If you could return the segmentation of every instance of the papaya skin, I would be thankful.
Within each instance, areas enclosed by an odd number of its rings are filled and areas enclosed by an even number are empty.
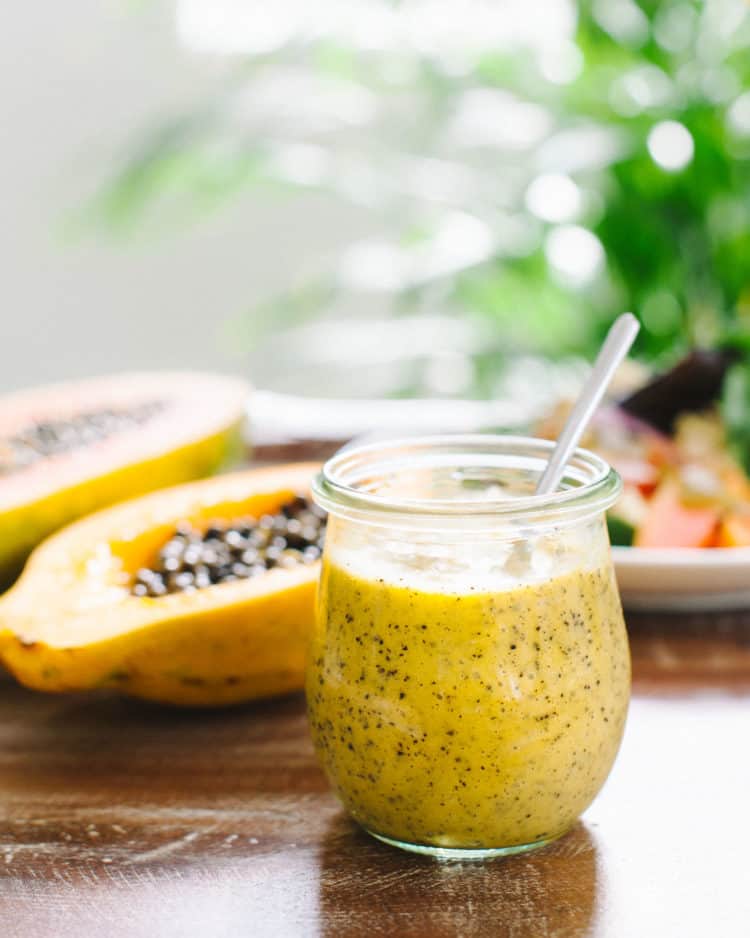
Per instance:
[[[139,698],[180,706],[223,706],[259,698],[276,696],[301,689],[304,681],[305,654],[316,585],[315,578],[291,587],[283,584],[278,592],[254,600],[252,610],[240,604],[199,614],[180,616],[109,640],[76,647],[59,648],[13,635],[4,640],[3,663],[22,684],[36,690],[50,692],[108,689]]]
[[[297,464],[240,472],[156,492],[113,507],[69,526],[42,544],[31,557],[18,583],[0,601],[0,659],[22,684],[37,690],[55,692],[105,689],[177,706],[221,706],[298,691],[303,685],[308,638],[312,628],[319,564],[272,570],[258,577],[155,598],[133,597],[128,590],[132,573],[151,558],[181,519],[199,525],[275,511],[294,494],[306,491],[317,464]]]

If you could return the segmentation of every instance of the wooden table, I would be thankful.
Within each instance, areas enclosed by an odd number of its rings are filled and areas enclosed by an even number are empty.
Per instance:
[[[219,712],[178,712],[113,697],[46,697],[0,682],[0,934],[5,938],[184,938],[251,938],[255,936],[506,936],[536,938],[591,935],[617,938],[750,935],[750,756],[750,617],[714,616],[691,622],[647,619],[631,620],[635,691],[623,750],[603,792],[570,836],[535,854],[480,865],[441,863],[399,853],[366,837],[344,816],[315,763],[308,738],[302,697]]]
[[[219,712],[180,712],[113,697],[36,695],[0,678],[0,938],[264,938],[268,936],[400,936],[507,936],[511,938],[561,938],[586,935],[613,938],[749,938],[750,920],[750,615],[720,615],[697,618],[629,618],[634,668],[634,695],[623,747],[607,786],[573,832],[557,843],[530,855],[482,864],[442,863],[398,852],[365,836],[343,814],[314,761],[301,696]]]

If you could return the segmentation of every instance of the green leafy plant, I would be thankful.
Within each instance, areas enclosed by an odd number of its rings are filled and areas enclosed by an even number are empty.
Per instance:
[[[563,17],[553,30],[508,28],[495,41],[469,18],[488,7],[458,6],[455,33],[434,31],[406,5],[371,2],[361,5],[393,41],[367,42],[363,30],[345,29],[320,6],[316,30],[292,32],[271,47],[241,55],[234,78],[209,102],[151,134],[93,203],[93,217],[113,231],[139,230],[155,218],[195,219],[256,187],[282,192],[316,188],[363,207],[373,218],[373,238],[351,245],[308,285],[290,275],[289,296],[297,298],[285,320],[297,322],[369,306],[365,298],[375,296],[380,313],[396,317],[426,313],[460,317],[490,337],[467,379],[474,394],[493,393],[495,376],[510,354],[589,355],[616,313],[632,308],[643,322],[637,351],[650,362],[666,362],[694,344],[714,343],[730,328],[740,333],[750,328],[750,13],[742,0],[584,0],[576,6],[550,5]],[[250,310],[246,341],[256,343],[278,326],[284,297]],[[735,417],[743,392],[735,376],[726,407]]]

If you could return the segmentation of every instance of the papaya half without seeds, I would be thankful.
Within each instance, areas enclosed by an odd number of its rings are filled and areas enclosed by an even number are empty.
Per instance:
[[[0,591],[19,573],[28,554],[41,540],[64,525],[102,507],[145,492],[212,474],[238,453],[250,387],[242,380],[198,373],[149,373],[97,378],[11,393],[0,397]]]
[[[313,620],[319,561],[263,569],[258,575],[155,596],[134,595],[134,585],[180,530],[200,532],[251,519],[266,520],[307,490],[316,465],[293,464],[283,467],[243,471],[160,491],[111,507],[75,523],[48,539],[32,554],[18,583],[0,601],[0,659],[22,684],[41,691],[63,691],[112,688],[131,695],[171,704],[201,706],[223,705],[292,691],[302,687],[307,643]]]

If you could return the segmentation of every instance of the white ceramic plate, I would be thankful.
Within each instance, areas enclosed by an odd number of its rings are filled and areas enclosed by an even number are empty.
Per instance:
[[[623,604],[626,608],[671,611],[699,611],[750,608],[750,547],[709,549],[614,547],[613,554]]]

